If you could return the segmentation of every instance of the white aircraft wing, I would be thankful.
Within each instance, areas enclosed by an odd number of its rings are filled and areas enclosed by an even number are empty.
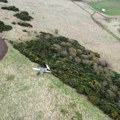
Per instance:
[[[40,70],[39,68],[33,68],[33,70],[37,71],[41,71]]]

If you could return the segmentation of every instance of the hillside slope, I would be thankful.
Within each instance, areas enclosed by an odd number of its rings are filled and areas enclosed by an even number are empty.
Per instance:
[[[110,120],[110,118],[104,114],[97,108],[90,103],[83,95],[79,95],[74,91],[76,90],[72,89],[65,85],[61,82],[55,77],[49,74],[45,74],[42,76],[37,76],[35,72],[31,70],[34,65],[35,68],[36,64],[32,63],[26,58],[19,53],[19,52],[12,48],[12,46],[8,44],[9,48],[9,51],[5,57],[0,63],[0,95],[0,119],[3,120],[41,120],[74,120],[102,120],[102,119],[106,120]]]

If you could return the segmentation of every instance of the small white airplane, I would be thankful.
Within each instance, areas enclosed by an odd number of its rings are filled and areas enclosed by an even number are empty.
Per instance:
[[[50,67],[46,64],[46,68],[41,67],[39,68],[34,68],[32,69],[39,72],[36,74],[40,74],[43,75],[45,73],[51,73]]]

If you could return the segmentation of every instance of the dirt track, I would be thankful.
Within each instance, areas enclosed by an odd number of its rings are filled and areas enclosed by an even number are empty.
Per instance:
[[[120,50],[120,41],[118,41],[112,36],[101,28],[95,23],[93,21],[88,13],[74,4],[69,0],[44,0],[46,1],[40,0],[34,0],[36,1],[30,0],[19,0],[21,1],[15,0],[9,0],[8,6],[9,5],[14,5],[22,10],[28,11],[34,18],[35,19],[31,22],[34,27],[30,30],[33,31],[39,31],[54,32],[55,28],[59,30],[59,34],[75,39],[77,39],[80,43],[81,44],[88,48],[97,52],[101,54],[102,58],[107,60],[112,66],[114,70],[120,71],[120,54],[119,56]],[[27,36],[28,34],[21,31],[25,28],[23,28],[16,25],[13,30],[8,33],[3,34],[5,35],[9,38],[14,40],[20,38],[18,37],[22,38],[25,34]],[[0,14],[2,19],[8,23],[14,21],[19,21],[15,18],[11,16],[15,13],[6,11],[2,11]],[[79,5],[83,6],[83,3],[79,3]],[[5,4],[1,4],[0,6],[2,6]]]

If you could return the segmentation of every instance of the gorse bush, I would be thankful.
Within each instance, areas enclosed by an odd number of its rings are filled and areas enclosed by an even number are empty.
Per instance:
[[[29,21],[33,19],[29,14],[29,13],[25,11],[21,11],[20,13],[16,13],[14,16],[24,21]]]
[[[27,30],[23,30],[23,32],[29,32]]]
[[[3,24],[5,23],[1,21],[0,22],[0,32],[7,31],[11,30],[13,28],[11,26]]]
[[[0,9],[6,10],[15,11],[16,12],[20,10],[14,6],[10,6],[8,7],[3,7]]]
[[[16,22],[12,22],[13,25],[16,25]]]
[[[0,0],[0,2],[8,3],[8,1],[6,0]]]
[[[113,119],[118,120],[118,119],[120,112],[120,107],[119,103],[120,97],[120,75],[117,73],[110,70],[108,65],[106,62],[102,62],[100,59],[100,55],[99,54],[86,49],[77,42],[77,41],[66,38],[62,36],[58,37],[54,37],[54,36],[48,33],[44,33],[42,32],[37,38],[36,40],[27,41],[23,43],[13,43],[14,47],[27,57],[32,61],[37,63],[41,66],[44,66],[47,62],[51,68],[53,74],[66,84],[76,89],[77,92],[80,93],[87,95],[89,100],[95,105],[97,106],[107,114],[113,118]]]
[[[31,24],[23,22],[18,22],[18,25],[25,27],[33,27]]]

